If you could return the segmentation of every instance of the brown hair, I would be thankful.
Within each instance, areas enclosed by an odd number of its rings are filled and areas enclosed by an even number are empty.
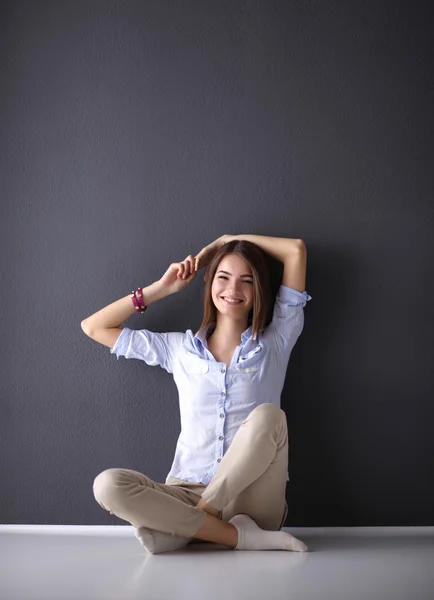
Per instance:
[[[217,321],[217,309],[213,301],[211,289],[213,280],[219,264],[222,258],[229,254],[237,254],[244,258],[250,265],[253,275],[253,305],[248,316],[248,327],[252,324],[252,336],[260,333],[265,329],[270,308],[271,303],[270,290],[270,275],[265,253],[259,246],[251,242],[244,240],[232,240],[221,247],[216,253],[210,263],[207,270],[207,279],[205,283],[203,293],[204,313],[202,322],[199,329],[211,323]]]

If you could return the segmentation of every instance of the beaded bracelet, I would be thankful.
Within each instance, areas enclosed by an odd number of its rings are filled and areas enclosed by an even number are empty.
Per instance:
[[[132,301],[137,311],[141,312],[139,313],[144,313],[147,308],[144,304],[142,293],[142,289],[139,287],[136,293],[133,289],[131,295]],[[138,298],[137,298],[135,294],[137,294]]]

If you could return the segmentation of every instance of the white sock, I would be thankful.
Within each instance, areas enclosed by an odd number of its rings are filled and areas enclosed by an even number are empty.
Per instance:
[[[171,534],[147,528],[143,526],[135,529],[135,535],[142,545],[149,553],[154,554],[173,551],[186,546],[193,538],[188,538],[176,536]]]
[[[304,543],[285,531],[267,531],[258,527],[254,520],[247,515],[243,514],[237,514],[228,522],[235,526],[238,532],[238,543],[234,550],[283,550],[299,552],[306,552],[308,548]]]

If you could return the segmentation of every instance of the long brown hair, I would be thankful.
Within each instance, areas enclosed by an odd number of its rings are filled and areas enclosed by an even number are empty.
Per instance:
[[[207,270],[207,279],[204,285],[203,294],[204,313],[202,322],[199,329],[211,323],[217,321],[217,309],[213,301],[211,289],[213,280],[219,264],[222,258],[228,254],[237,254],[244,258],[250,265],[253,275],[253,305],[248,316],[248,327],[252,324],[252,336],[262,333],[266,326],[269,315],[271,301],[270,290],[270,278],[269,269],[264,251],[257,245],[251,242],[244,240],[232,240],[221,247],[216,253],[210,263]]]

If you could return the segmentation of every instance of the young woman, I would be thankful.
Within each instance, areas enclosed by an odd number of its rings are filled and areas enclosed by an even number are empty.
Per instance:
[[[291,352],[304,326],[304,307],[311,298],[305,290],[307,251],[303,240],[251,235],[224,235],[201,250],[197,256],[190,255],[182,262],[172,263],[160,280],[138,291],[138,298],[133,292],[82,321],[82,329],[90,338],[109,347],[112,354],[142,360],[149,365],[159,365],[173,375],[179,394],[181,429],[172,466],[164,484],[155,482],[142,473],[128,469],[114,468],[105,470],[96,477],[93,486],[94,495],[100,506],[132,524],[137,538],[151,554],[175,550],[197,540],[210,541],[238,550],[280,549],[305,552],[308,546],[287,532],[280,531],[289,513],[285,495],[288,463],[288,436],[286,416],[280,406],[280,397]],[[199,331],[159,333],[145,329],[135,330],[118,326],[142,306],[142,313],[152,302],[183,289],[194,279],[197,271],[205,265],[204,314]],[[265,253],[283,262],[284,268],[283,279],[274,304],[271,322],[266,324],[270,306],[269,274]]]

